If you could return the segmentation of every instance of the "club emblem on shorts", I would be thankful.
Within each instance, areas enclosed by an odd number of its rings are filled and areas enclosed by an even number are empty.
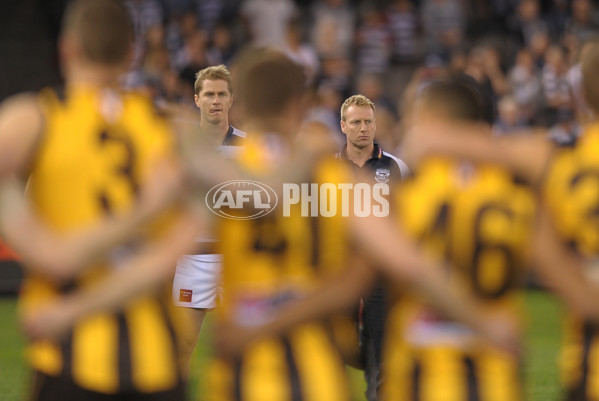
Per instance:
[[[390,174],[390,170],[388,169],[377,169],[375,172],[375,180],[380,183],[387,183],[389,180]]]
[[[278,202],[278,197],[274,190],[267,185],[256,181],[244,180],[234,180],[219,184],[210,189],[205,198],[206,204],[213,213],[225,218],[240,220],[245,220],[259,218],[271,212],[276,206]]]
[[[188,289],[180,289],[179,300],[179,302],[192,302],[192,297],[193,291]]]

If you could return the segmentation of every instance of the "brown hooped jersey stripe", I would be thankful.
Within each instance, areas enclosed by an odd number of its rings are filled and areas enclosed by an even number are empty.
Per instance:
[[[559,149],[549,164],[543,185],[543,198],[548,207],[556,227],[565,242],[570,245],[584,257],[595,258],[599,255],[599,157],[599,124],[595,123],[586,127],[582,135],[572,146]],[[563,345],[560,355],[561,377],[569,395],[567,399],[583,401],[599,400],[599,337],[597,327],[575,316],[569,316],[565,323],[565,332],[563,338]]]
[[[219,319],[230,319],[241,325],[263,322],[270,318],[276,309],[287,302],[302,297],[328,277],[346,267],[349,258],[346,222],[341,215],[325,218],[317,216],[302,216],[300,204],[291,205],[289,216],[284,216],[281,199],[279,205],[268,215],[248,220],[219,218],[217,231],[223,262],[222,282],[224,295],[217,315]],[[232,363],[217,359],[211,362],[209,399],[215,401],[235,400],[250,401],[339,401],[347,399],[344,367],[340,356],[331,341],[327,325],[321,321],[302,325],[291,330],[285,336],[264,339],[248,348],[240,359]],[[261,146],[261,137],[250,134],[240,157],[241,166],[250,169],[277,168],[268,164],[269,157],[267,147]],[[312,183],[350,182],[350,174],[342,162],[331,159],[318,163],[313,172]],[[237,212],[236,217],[252,212],[244,210]]]
[[[518,320],[521,310],[519,289],[525,276],[528,262],[528,252],[535,221],[534,199],[529,189],[516,183],[506,171],[493,166],[475,166],[446,159],[432,158],[423,162],[413,176],[401,184],[394,192],[394,208],[398,224],[432,256],[446,263],[447,286],[456,291],[464,291],[480,299],[490,311],[499,311]],[[468,327],[437,314],[424,300],[407,293],[396,299],[389,316],[385,348],[383,395],[387,400],[455,401],[474,400],[521,400],[519,372],[519,362],[515,357],[484,345]]]
[[[68,87],[63,100],[51,88],[41,91],[40,102],[45,119],[44,131],[34,161],[28,188],[28,196],[36,212],[43,221],[59,233],[70,233],[100,222],[108,215],[127,213],[135,205],[140,182],[149,173],[154,161],[170,154],[173,149],[173,138],[167,123],[156,114],[149,100],[141,96],[87,86]],[[135,299],[115,313],[102,313],[87,317],[75,326],[65,342],[60,345],[38,340],[28,346],[27,355],[32,368],[48,376],[63,376],[85,389],[107,394],[126,391],[157,392],[173,389],[182,381],[181,372],[176,361],[176,344],[172,313],[165,305],[161,295],[148,294]],[[41,276],[27,275],[21,297],[21,307],[25,310],[43,305],[62,293],[92,285],[110,273],[130,250],[124,247],[109,257],[110,262],[94,265],[66,288],[59,288]],[[160,233],[164,226],[150,227],[151,235]]]

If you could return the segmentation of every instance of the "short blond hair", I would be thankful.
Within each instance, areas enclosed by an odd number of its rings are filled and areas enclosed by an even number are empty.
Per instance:
[[[342,122],[346,120],[346,112],[350,106],[359,106],[363,107],[367,106],[372,109],[373,113],[376,111],[374,103],[364,95],[358,94],[359,95],[354,95],[345,100],[341,107],[340,113]]]
[[[196,79],[194,85],[194,90],[196,95],[198,95],[202,89],[204,80],[210,80],[212,81],[217,80],[222,80],[227,82],[229,92],[232,96],[233,92],[233,84],[230,72],[229,71],[226,66],[221,64],[222,65],[213,66],[205,68],[201,70],[196,73]]]

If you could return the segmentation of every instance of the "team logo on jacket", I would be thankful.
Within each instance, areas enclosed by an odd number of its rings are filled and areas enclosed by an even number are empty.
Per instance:
[[[278,202],[278,197],[274,190],[265,184],[256,181],[242,180],[234,180],[219,184],[210,189],[205,198],[206,204],[213,213],[225,218],[240,220],[247,220],[261,217],[271,212],[276,206]]]
[[[380,183],[387,183],[389,180],[390,174],[390,170],[388,169],[376,169],[375,174],[375,180]]]

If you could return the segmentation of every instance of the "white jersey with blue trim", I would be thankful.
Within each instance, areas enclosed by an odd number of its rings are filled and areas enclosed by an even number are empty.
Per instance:
[[[215,308],[218,294],[218,284],[220,277],[222,255],[215,254],[216,238],[210,232],[196,238],[197,250],[196,254],[181,256],[177,262],[175,276],[173,282],[173,302],[178,306],[197,308]],[[243,149],[246,133],[230,126],[226,135],[218,149],[225,158],[235,159]]]
[[[246,133],[237,129],[232,126],[230,126],[226,136],[222,144],[217,148],[225,157],[229,158],[233,158],[237,157],[243,147],[243,143],[247,135]]]

